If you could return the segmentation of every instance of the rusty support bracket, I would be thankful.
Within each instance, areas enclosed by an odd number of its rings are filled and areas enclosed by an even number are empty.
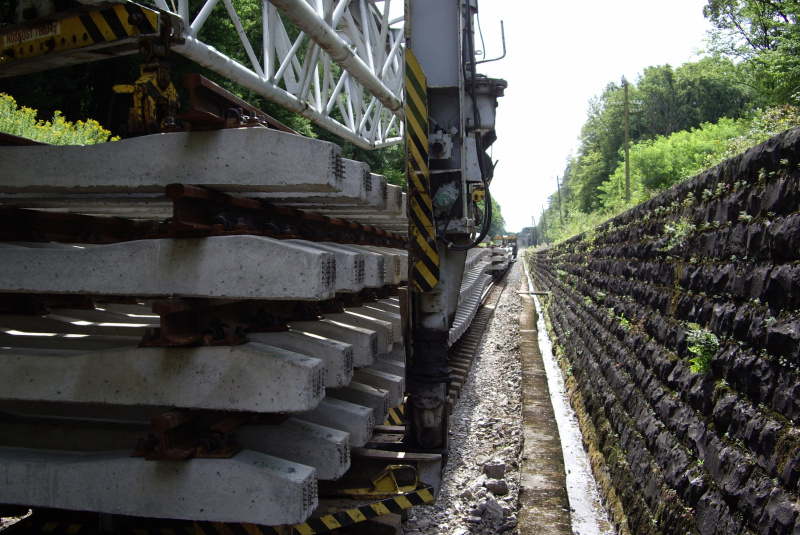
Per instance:
[[[249,341],[245,334],[251,332],[273,332],[287,330],[286,319],[293,315],[294,302],[192,298],[168,298],[154,301],[152,309],[154,313],[160,316],[160,328],[156,331],[148,333],[140,343],[140,347],[176,347],[200,345],[238,345]]]
[[[234,196],[211,189],[183,184],[169,184],[165,192],[173,201],[173,217],[171,221],[160,225],[148,237],[154,238],[252,234],[284,239],[303,238],[312,241],[325,241],[346,244],[369,245],[403,249],[407,247],[408,240],[400,235],[356,223],[249,198]]]
[[[182,80],[182,85],[190,91],[189,111],[178,114],[176,118],[188,126],[187,130],[215,129],[246,126],[262,126],[294,134],[298,133],[271,116],[229,92],[210,80],[197,73],[191,73],[184,76]]]
[[[166,195],[173,200],[173,218],[162,223],[114,217],[95,216],[8,207],[0,207],[0,241],[25,241],[106,244],[142,239],[153,239],[237,235],[249,234],[284,239],[302,238],[313,241],[366,245],[403,249],[407,249],[408,239],[400,235],[356,223],[244,197],[233,196],[210,189],[182,184],[171,184],[166,187]]]
[[[151,418],[151,425],[156,435],[140,441],[132,457],[143,457],[147,460],[161,460],[174,461],[195,458],[212,458],[221,459],[230,458],[243,449],[236,439],[234,431],[251,418],[248,413],[228,413],[180,410],[175,409]]]

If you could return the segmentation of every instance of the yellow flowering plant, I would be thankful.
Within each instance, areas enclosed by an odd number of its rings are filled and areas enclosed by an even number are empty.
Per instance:
[[[26,107],[19,107],[13,97],[4,93],[0,93],[0,131],[14,135],[53,145],[88,145],[119,140],[117,136],[111,137],[111,132],[103,128],[97,121],[90,119],[83,121],[79,120],[73,123],[65,119],[60,111],[56,111],[51,121],[45,121],[37,118],[37,110]]]

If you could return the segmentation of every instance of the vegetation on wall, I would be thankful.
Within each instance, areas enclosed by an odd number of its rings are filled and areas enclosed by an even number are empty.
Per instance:
[[[605,496],[618,497],[620,507],[612,506],[612,517],[619,533],[675,534],[702,533],[793,535],[798,527],[797,485],[800,478],[800,404],[796,393],[800,387],[800,241],[798,170],[800,165],[799,128],[776,135],[767,144],[734,157],[609,220],[593,230],[548,248],[525,251],[536,290],[549,294],[544,314],[575,406],[594,467]],[[758,136],[760,130],[752,127],[747,133]]]

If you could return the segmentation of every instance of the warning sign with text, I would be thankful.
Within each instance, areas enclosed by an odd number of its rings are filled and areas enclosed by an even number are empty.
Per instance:
[[[30,41],[58,35],[60,34],[60,22],[56,21],[38,25],[34,27],[15,30],[3,34],[3,47],[8,47]]]

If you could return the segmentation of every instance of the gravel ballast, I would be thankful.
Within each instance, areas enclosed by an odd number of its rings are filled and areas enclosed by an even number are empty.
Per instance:
[[[523,306],[516,292],[520,281],[520,269],[514,265],[510,270],[505,291],[501,295],[477,353],[470,375],[452,414],[450,429],[450,456],[444,471],[440,494],[434,506],[414,508],[404,526],[404,535],[517,534],[517,507],[519,490],[522,437],[521,368],[519,358],[519,316]]]

